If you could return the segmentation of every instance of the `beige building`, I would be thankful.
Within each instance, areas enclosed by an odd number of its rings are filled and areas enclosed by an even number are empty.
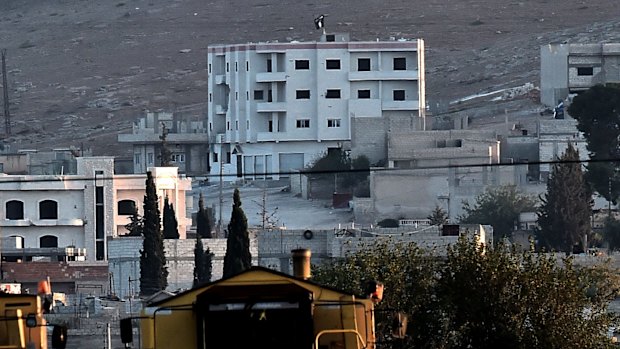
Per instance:
[[[114,159],[110,157],[79,157],[77,161],[77,175],[0,175],[0,233],[5,243],[2,247],[4,258],[25,261],[42,258],[62,260],[107,260],[107,238],[126,234],[125,226],[135,206],[142,215],[142,206],[145,189],[145,175],[114,175]],[[184,239],[186,230],[191,224],[191,220],[185,217],[188,202],[191,206],[191,198],[186,198],[186,192],[191,189],[191,179],[179,175],[175,167],[151,168],[160,200],[160,210],[163,210],[163,201],[166,194],[174,206],[179,224],[179,233]]]

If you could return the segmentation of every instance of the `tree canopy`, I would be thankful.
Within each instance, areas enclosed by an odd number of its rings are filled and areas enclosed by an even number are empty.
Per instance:
[[[160,221],[160,213],[158,205],[158,198],[153,178],[151,172],[147,172],[146,187],[146,192],[143,205],[144,209],[143,226],[143,233],[144,237],[142,250],[140,252],[140,284],[141,294],[146,296],[151,295],[167,287],[167,281],[168,271],[166,267],[166,260],[163,242],[163,236]]]
[[[208,247],[205,252],[200,236],[197,236],[196,241],[194,252],[194,272],[193,287],[198,287],[196,286],[202,285],[211,281],[212,275],[212,259],[213,255]]]
[[[520,193],[515,186],[500,186],[502,187],[489,188],[483,193],[477,196],[475,200],[475,204],[472,207],[466,200],[463,204],[464,215],[459,217],[460,222],[464,223],[479,224],[486,224],[493,226],[493,233],[495,237],[501,238],[509,236],[513,232],[515,224],[518,220],[520,212],[536,212],[536,201],[533,197]]]
[[[212,231],[213,227],[212,222],[207,211],[204,206],[204,200],[203,195],[204,194],[200,193],[198,204],[199,207],[196,218],[196,232],[199,237],[206,238],[212,238]]]
[[[542,203],[538,211],[538,222],[539,230],[537,235],[540,243],[551,249],[568,252],[585,251],[586,236],[591,235],[592,198],[583,173],[578,151],[569,143],[567,150],[560,158],[558,163],[554,164],[549,178],[547,182],[547,191],[541,199]]]
[[[609,300],[615,298],[618,288],[618,276],[605,265],[590,267],[576,267],[571,257],[560,258],[552,254],[537,254],[529,251],[517,252],[500,243],[496,248],[480,246],[474,239],[462,238],[448,250],[446,258],[437,258],[436,254],[422,250],[412,243],[408,244],[385,241],[368,246],[344,258],[314,268],[313,281],[362,295],[365,280],[381,280],[385,285],[384,299],[376,308],[378,337],[383,347],[401,347],[450,349],[455,348],[599,348],[612,347],[606,333],[613,320],[606,310]],[[392,338],[390,321],[382,320],[380,315],[390,311],[402,311],[408,315],[408,331],[403,344]]]
[[[448,222],[448,214],[439,206],[437,204],[431,213],[427,218],[430,222],[431,225],[440,225],[447,224]]]
[[[169,201],[168,197],[166,196],[164,201],[163,224],[163,234],[165,239],[179,239],[180,236],[178,230],[178,223],[173,205]]]
[[[235,189],[233,196],[233,204],[230,222],[228,226],[227,247],[224,259],[223,276],[225,278],[239,273],[251,267],[251,260],[248,225],[246,216],[241,206],[241,202],[239,190]]]
[[[607,84],[594,86],[575,97],[568,109],[569,114],[578,121],[577,127],[585,136],[590,157],[593,161],[588,163],[586,178],[596,192],[607,199],[616,203],[620,192],[620,89],[620,85]]]

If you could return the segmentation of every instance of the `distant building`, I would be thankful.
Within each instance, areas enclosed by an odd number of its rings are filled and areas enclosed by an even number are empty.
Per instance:
[[[175,113],[165,112],[147,112],[146,116],[135,121],[131,134],[118,134],[118,141],[132,146],[133,162],[133,173],[146,173],[147,168],[161,165],[161,161],[162,134],[164,125],[168,133],[166,138],[171,155],[171,165],[179,168],[179,173],[195,177],[200,177],[208,174],[208,138],[207,131],[204,125],[204,115],[180,111]]]
[[[390,127],[417,130],[425,129],[425,95],[424,40],[406,41],[349,42],[347,35],[327,34],[318,42],[256,43],[232,45],[214,45],[208,47],[208,127],[210,136],[211,175],[217,175],[222,171],[231,180],[237,178],[256,179],[287,177],[289,171],[306,167],[331,148],[347,148],[354,134],[366,136],[358,139],[358,145],[368,147],[373,161],[386,157],[386,133]]]
[[[620,82],[620,43],[602,43],[598,44],[550,44],[541,46],[541,62],[540,77],[541,103],[551,107],[558,105],[558,100],[563,100],[571,93],[578,93],[598,84],[613,82]]]
[[[107,238],[123,235],[127,232],[124,227],[128,222],[135,206],[142,215],[142,205],[145,192],[145,175],[115,175],[113,171],[114,161],[112,157],[79,157],[77,161],[77,175],[0,175],[0,234],[3,238],[2,252],[3,260],[10,261],[28,261],[37,260],[60,261],[107,261]],[[186,191],[191,190],[191,179],[178,176],[176,167],[158,167],[151,169],[158,192],[162,212],[164,196],[168,196],[177,213],[178,227],[181,238],[185,238],[186,229],[191,225],[191,220],[185,216],[186,210]]]

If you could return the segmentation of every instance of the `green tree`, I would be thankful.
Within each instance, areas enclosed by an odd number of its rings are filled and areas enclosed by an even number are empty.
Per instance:
[[[176,218],[176,214],[173,205],[169,201],[167,195],[164,200],[163,223],[163,231],[164,239],[179,239],[180,236],[178,232],[178,222]]]
[[[431,225],[440,225],[447,224],[448,222],[448,217],[447,213],[439,206],[437,204],[431,213],[427,218],[430,222]]]
[[[160,148],[160,166],[165,167],[170,167],[172,159],[172,153],[169,148],[168,141],[167,143],[167,138],[169,131],[165,124],[162,121],[161,125],[162,129],[162,133],[159,137],[161,141]]]
[[[194,252],[194,272],[193,287],[196,287],[202,285],[211,281],[212,277],[212,259],[213,255],[208,247],[205,252],[200,236],[197,236],[196,241]]]
[[[558,163],[554,164],[549,178],[547,182],[547,191],[541,199],[542,203],[538,211],[538,222],[539,230],[537,234],[539,241],[547,247],[558,251],[573,252],[577,246],[577,250],[583,251],[588,247],[584,245],[586,236],[591,233],[592,200],[591,195],[583,174],[578,151],[569,143],[567,150],[560,158]]]
[[[144,235],[143,247],[140,253],[140,286],[141,294],[145,296],[151,295],[167,287],[167,281],[168,271],[166,267],[166,260],[160,221],[160,213],[158,205],[158,198],[153,178],[151,172],[147,172],[146,187],[146,193],[144,199],[143,235]]]
[[[196,223],[197,235],[202,238],[212,238],[212,231],[213,227],[208,213],[204,206],[204,201],[202,193],[200,193],[198,204],[199,207],[196,218]]]
[[[142,236],[143,226],[143,220],[141,216],[140,216],[138,212],[137,207],[133,206],[133,211],[130,217],[130,223],[129,223],[124,227],[126,228],[128,232],[125,236]]]
[[[401,244],[385,241],[365,247],[343,259],[317,267],[313,272],[314,281],[363,295],[363,281],[369,278],[381,280],[386,286],[383,300],[376,309],[378,337],[383,340],[389,339],[391,327],[378,318],[387,309],[403,311],[409,316],[408,337],[401,347],[453,349],[451,348],[603,348],[612,346],[605,333],[613,320],[606,310],[609,301],[615,298],[618,288],[618,276],[606,265],[578,268],[570,257],[559,260],[556,255],[514,251],[501,243],[495,248],[481,246],[474,238],[461,237],[457,243],[448,249],[446,258],[440,258],[434,253],[421,250],[413,244]]]
[[[601,85],[594,86],[575,97],[568,109],[568,113],[579,122],[577,126],[584,135],[587,141],[587,148],[592,161],[587,164],[586,178],[596,192],[616,204],[620,191],[620,151],[620,85],[609,84],[605,86]]]
[[[616,251],[620,250],[620,221],[610,216],[605,219],[603,230],[603,239],[609,246],[612,251]]]
[[[233,204],[230,222],[228,226],[227,247],[224,260],[223,275],[224,278],[237,274],[251,267],[251,256],[249,248],[249,235],[246,215],[241,207],[242,203],[240,197],[239,190],[235,189],[233,196]]]
[[[534,212],[536,209],[536,200],[529,196],[518,192],[515,186],[502,186],[495,188],[489,188],[483,193],[477,196],[475,205],[471,206],[466,200],[463,204],[463,209],[466,213],[459,217],[460,223],[481,224],[487,224],[492,226],[494,236],[500,238],[509,237],[514,229],[514,225],[518,220],[520,212]]]

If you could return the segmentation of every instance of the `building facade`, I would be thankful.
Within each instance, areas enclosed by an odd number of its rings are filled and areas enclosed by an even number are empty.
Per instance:
[[[598,84],[613,82],[620,83],[620,43],[602,43],[598,44],[552,44],[541,46],[541,64],[540,77],[541,103],[550,106],[558,105],[558,100],[564,100],[570,93],[578,93]]]
[[[160,166],[161,160],[162,141],[161,137],[165,127],[167,134],[166,139],[171,155],[171,165],[179,168],[179,173],[195,177],[205,176],[208,172],[208,137],[204,122],[204,115],[201,111],[197,114],[180,111],[174,113],[166,112],[147,112],[146,116],[134,122],[131,134],[118,134],[118,142],[129,144],[133,147],[133,173],[142,174],[150,167]]]
[[[3,239],[2,251],[3,259],[9,261],[35,261],[39,260],[62,261],[107,261],[107,239],[127,233],[124,224],[129,223],[129,218],[135,207],[142,216],[142,204],[145,192],[145,175],[114,175],[114,161],[113,157],[79,157],[77,161],[77,175],[53,176],[46,175],[36,176],[8,175],[0,176],[0,235]],[[181,238],[185,237],[186,230],[191,224],[191,219],[185,217],[186,207],[186,199],[185,192],[191,189],[191,179],[179,176],[175,167],[151,169],[158,192],[162,212],[164,197],[168,196],[169,200],[174,206],[178,221]],[[187,201],[191,206],[191,197]]]
[[[366,118],[389,119],[394,123],[412,125],[413,129],[421,130],[425,129],[425,102],[424,42],[420,40],[411,41],[359,42],[348,41],[347,35],[324,35],[321,42],[261,43],[209,46],[207,62],[209,84],[208,93],[208,126],[210,138],[211,175],[225,174],[229,180],[241,177],[248,179],[277,178],[288,175],[292,169],[304,168],[320,157],[330,148],[346,148],[351,141],[353,120]]]

